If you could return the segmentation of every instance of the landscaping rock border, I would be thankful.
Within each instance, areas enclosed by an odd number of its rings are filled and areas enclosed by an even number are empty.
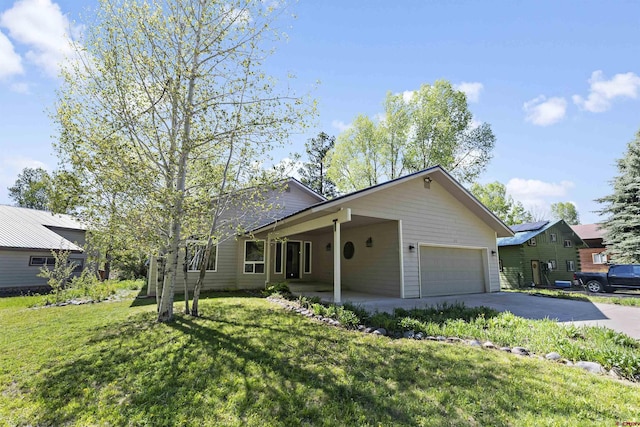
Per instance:
[[[476,339],[465,339],[458,337],[430,336],[426,336],[421,332],[417,332],[410,330],[396,334],[391,336],[385,328],[378,328],[362,325],[358,325],[354,330],[361,333],[379,336],[387,336],[391,338],[435,341],[452,344],[463,344],[481,349],[496,350],[507,352],[523,357],[533,357],[583,369],[591,373],[605,375],[617,379],[621,378],[614,368],[608,371],[605,370],[603,366],[596,362],[588,361],[578,361],[574,363],[568,359],[564,359],[559,353],[555,352],[547,353],[544,357],[536,354],[521,346],[507,347],[498,347],[490,341],[482,342]],[[285,309],[315,320],[337,327],[344,327],[341,323],[334,319],[317,315],[310,310],[301,307],[297,301],[293,301],[277,297],[270,296],[266,299],[280,305]]]

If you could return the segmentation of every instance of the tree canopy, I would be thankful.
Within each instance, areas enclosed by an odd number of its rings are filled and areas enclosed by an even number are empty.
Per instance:
[[[491,157],[496,137],[487,123],[477,124],[469,110],[465,94],[455,89],[448,81],[438,80],[432,85],[424,84],[407,99],[403,94],[387,93],[384,103],[384,111],[377,123],[363,115],[356,116],[350,128],[338,136],[335,147],[329,154],[329,177],[334,181],[341,192],[351,191],[433,166],[440,165],[463,183],[471,183],[485,169]]]
[[[58,95],[56,119],[60,127],[60,138],[57,147],[62,161],[70,166],[92,195],[85,197],[84,212],[101,230],[108,248],[112,235],[132,237],[138,246],[165,259],[164,279],[159,298],[158,320],[166,321],[172,318],[180,252],[189,236],[205,234],[211,244],[217,237],[209,231],[222,211],[221,196],[256,181],[257,175],[251,165],[265,159],[273,146],[283,144],[293,129],[299,129],[313,110],[312,104],[292,93],[280,91],[277,81],[264,73],[261,66],[281,34],[272,25],[285,8],[284,3],[270,4],[257,0],[238,0],[223,2],[208,0],[166,0],[161,2],[100,0],[95,22],[77,50],[79,59],[63,70],[63,83]]]
[[[576,225],[580,223],[579,216],[578,212],[575,205],[570,202],[559,202],[551,204],[551,214],[554,219],[561,219],[571,225]]]
[[[48,210],[50,205],[49,199],[51,179],[47,171],[42,168],[29,168],[27,167],[19,174],[13,186],[8,188],[9,192],[9,197],[15,201],[16,206],[41,210]]]
[[[605,241],[610,258],[617,263],[640,263],[640,130],[635,134],[635,139],[628,143],[626,152],[622,158],[617,161],[618,174],[612,182],[612,194],[597,200],[606,206],[600,212],[608,217],[602,223],[602,227],[605,231]]]
[[[509,226],[533,221],[532,214],[525,209],[521,202],[515,200],[506,194],[506,187],[501,183],[497,181],[483,185],[474,182],[470,189],[471,193],[482,203],[505,223]]]

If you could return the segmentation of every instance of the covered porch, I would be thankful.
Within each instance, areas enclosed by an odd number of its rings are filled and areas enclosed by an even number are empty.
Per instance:
[[[294,293],[317,294],[324,300],[329,299],[334,302],[372,297],[373,296],[402,298],[402,253],[401,220],[352,214],[351,209],[343,208],[333,212],[321,211],[273,224],[255,233],[256,237],[265,239],[266,284],[286,282]]]

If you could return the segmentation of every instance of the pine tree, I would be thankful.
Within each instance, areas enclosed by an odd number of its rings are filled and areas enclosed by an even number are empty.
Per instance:
[[[619,174],[613,181],[613,194],[597,200],[607,206],[599,212],[608,216],[602,226],[605,231],[605,240],[611,259],[617,263],[640,263],[640,130],[636,135],[635,139],[628,144],[627,151],[622,159],[617,160]]]
[[[301,182],[318,193],[328,198],[332,198],[336,196],[336,190],[334,182],[327,177],[327,166],[326,157],[328,152],[334,147],[336,137],[330,136],[321,131],[316,137],[308,140],[305,144],[306,153],[309,161],[303,164],[299,171],[301,178]]]

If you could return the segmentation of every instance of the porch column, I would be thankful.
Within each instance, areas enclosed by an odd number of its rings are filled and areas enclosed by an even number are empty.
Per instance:
[[[341,259],[340,252],[341,254],[340,231],[340,222],[336,219],[334,219],[334,239],[333,243],[334,253],[334,302],[337,303],[341,302]]]
[[[271,252],[270,248],[271,238],[271,234],[269,233],[268,232],[265,244],[266,245],[265,250],[266,251],[265,256],[265,267],[266,273],[265,288],[265,290],[270,282],[270,265],[271,267],[270,256]]]

